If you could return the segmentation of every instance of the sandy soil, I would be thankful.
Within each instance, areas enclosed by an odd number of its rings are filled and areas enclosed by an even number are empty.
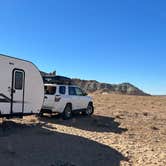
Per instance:
[[[65,121],[60,118],[60,116],[47,116],[40,118],[33,116],[26,117],[23,119],[16,119],[1,121],[0,124],[0,166],[143,166],[147,165],[151,166],[155,165],[160,166],[166,166],[166,97],[146,97],[134,96],[98,94],[93,94],[95,106],[95,114],[91,117],[87,117],[80,115],[75,115],[71,120]]]

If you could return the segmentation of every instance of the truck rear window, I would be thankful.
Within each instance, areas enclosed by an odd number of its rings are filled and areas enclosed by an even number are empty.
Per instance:
[[[52,95],[56,93],[56,87],[50,86],[45,86],[44,88],[45,90],[45,94],[48,95]]]

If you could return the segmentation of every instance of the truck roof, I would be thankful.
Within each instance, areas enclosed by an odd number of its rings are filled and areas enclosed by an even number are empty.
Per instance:
[[[58,86],[62,86],[75,87],[80,87],[76,85],[72,85],[60,84],[44,84],[44,86],[54,86],[52,87]]]

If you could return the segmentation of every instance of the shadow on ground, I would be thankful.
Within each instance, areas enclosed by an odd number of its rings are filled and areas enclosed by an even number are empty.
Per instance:
[[[104,145],[88,139],[81,137],[67,134],[59,133],[55,131],[50,131],[47,125],[45,128],[46,123],[42,124],[39,123],[34,125],[29,125],[13,122],[15,121],[8,121],[4,124],[0,124],[0,133],[1,131],[0,140],[0,165],[7,166],[68,166],[120,166],[120,161],[127,160],[122,154],[114,149]]]
[[[39,120],[46,122],[58,124],[76,128],[88,131],[105,132],[110,132],[117,133],[121,134],[123,132],[128,131],[126,130],[128,129],[119,127],[120,125],[120,123],[116,122],[114,118],[110,117],[103,116],[97,115],[89,116],[91,117],[80,115],[82,114],[75,114],[72,119],[67,120],[63,120],[60,116],[61,115],[55,115],[50,117],[46,116],[43,117]]]

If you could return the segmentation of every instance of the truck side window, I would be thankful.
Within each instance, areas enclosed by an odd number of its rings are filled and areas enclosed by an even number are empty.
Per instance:
[[[54,95],[56,92],[56,87],[50,86],[46,86],[44,87],[45,91],[45,94],[48,95]]]
[[[69,87],[69,95],[76,95],[75,87]]]
[[[77,97],[78,96],[83,96],[83,92],[80,88],[76,87],[75,89]]]
[[[59,93],[61,94],[65,94],[66,92],[66,87],[64,86],[60,86],[59,89]]]

